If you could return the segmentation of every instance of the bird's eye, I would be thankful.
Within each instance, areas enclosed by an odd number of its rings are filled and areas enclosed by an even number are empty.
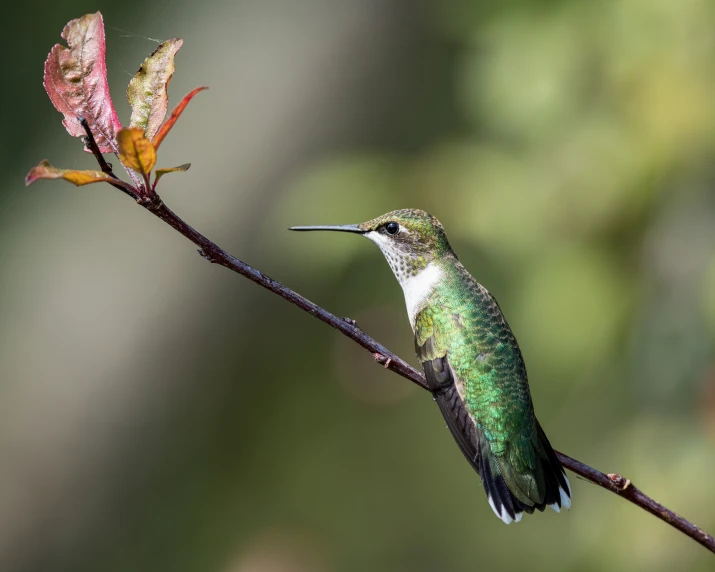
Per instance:
[[[399,230],[399,224],[393,221],[392,222],[388,222],[385,226],[386,232],[391,235],[393,235],[397,234]]]

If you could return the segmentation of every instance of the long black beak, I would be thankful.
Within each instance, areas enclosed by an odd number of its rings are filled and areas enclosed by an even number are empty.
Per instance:
[[[354,225],[333,225],[311,226],[304,226],[290,227],[289,231],[290,230],[297,231],[334,231],[349,232],[363,234],[366,232],[357,225],[353,224]]]

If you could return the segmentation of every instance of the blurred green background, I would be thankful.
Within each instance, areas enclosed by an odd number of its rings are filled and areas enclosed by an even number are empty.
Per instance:
[[[26,190],[21,177],[43,157],[65,168],[89,168],[93,160],[66,134],[42,87],[42,62],[68,20],[100,9],[106,19],[110,86],[121,120],[129,121],[126,84],[159,38],[184,37],[170,91],[171,106],[195,85],[210,85],[192,103],[160,150],[159,168],[192,161],[191,172],[165,178],[162,194],[173,210],[228,250],[341,316],[355,318],[364,330],[413,363],[412,337],[400,289],[375,246],[351,236],[294,235],[288,225],[359,222],[397,207],[424,208],[440,218],[465,266],[497,297],[522,346],[539,418],[555,447],[606,472],[620,472],[670,508],[715,533],[715,4],[710,0],[430,0],[261,0],[151,3],[66,0],[60,3],[23,2],[5,8],[2,165],[0,200],[0,569],[14,571],[316,572],[514,570],[713,570],[714,555],[633,505],[572,476],[574,507],[568,514],[543,513],[507,528],[492,515],[477,476],[463,459],[428,395],[374,364],[370,355],[322,324],[238,276],[202,261],[188,242],[109,187],[41,182]]]

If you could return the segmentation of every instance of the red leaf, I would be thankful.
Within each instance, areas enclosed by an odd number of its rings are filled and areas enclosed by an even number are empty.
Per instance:
[[[208,89],[205,85],[194,89],[185,96],[172,112],[168,120],[160,128],[153,140],[154,149],[158,149],[162,141],[172,128],[185,108],[194,96],[200,91]]]
[[[68,47],[57,44],[52,48],[45,63],[44,78],[44,86],[55,108],[65,115],[63,123],[69,134],[75,137],[85,136],[85,132],[77,117],[82,116],[86,118],[102,153],[117,152],[116,135],[121,126],[112,102],[107,83],[105,55],[106,49],[104,29],[101,13],[97,12],[71,21],[65,27],[61,36],[66,40]]]

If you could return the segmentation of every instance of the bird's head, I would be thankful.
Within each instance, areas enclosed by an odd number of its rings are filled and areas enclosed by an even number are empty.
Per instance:
[[[432,260],[449,254],[454,255],[442,226],[436,218],[422,210],[412,209],[403,209],[390,212],[360,224],[294,227],[290,230],[303,231],[317,230],[349,232],[361,234],[378,245],[399,281],[421,272]]]

